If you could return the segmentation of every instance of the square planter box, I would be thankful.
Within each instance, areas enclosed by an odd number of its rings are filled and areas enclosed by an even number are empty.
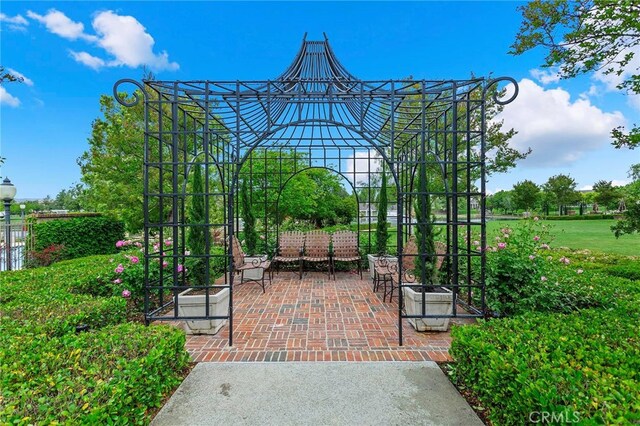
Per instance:
[[[448,290],[444,289],[439,292],[425,292],[425,313],[428,315],[451,315],[453,311],[453,293]],[[410,324],[418,331],[447,331],[448,329],[450,318],[417,318],[409,319]],[[404,287],[403,292],[405,311],[407,315],[422,315],[422,306],[423,300],[421,291],[416,291],[408,287]]]
[[[375,279],[374,278],[375,267],[375,263],[379,258],[379,256],[375,256],[371,254],[367,255],[369,266],[369,272],[371,280]],[[387,260],[388,258],[389,265],[397,264],[399,262],[398,261],[397,257],[386,256]]]
[[[190,317],[204,316],[206,312],[205,308],[206,298],[206,294],[191,295],[192,289],[188,289],[178,295],[178,311],[181,316],[192,316]],[[185,320],[187,334],[215,334],[223,327],[226,322],[224,319],[216,319],[212,320]],[[214,294],[209,294],[209,314],[212,316],[223,316],[228,315],[229,307],[229,289],[225,288]]]
[[[264,268],[253,268],[242,271],[241,276],[241,281],[258,281],[262,280],[265,270]],[[245,263],[249,264],[253,264],[257,265],[267,260],[267,255],[258,255],[254,256],[245,256]]]

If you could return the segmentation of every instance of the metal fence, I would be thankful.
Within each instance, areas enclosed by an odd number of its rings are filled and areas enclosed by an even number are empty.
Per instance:
[[[25,265],[28,242],[32,235],[30,231],[30,225],[25,223],[11,223],[13,224],[0,223],[0,271],[17,270],[22,269]]]

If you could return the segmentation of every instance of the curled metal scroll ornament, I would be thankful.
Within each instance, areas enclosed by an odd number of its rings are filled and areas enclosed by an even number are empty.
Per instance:
[[[119,96],[118,87],[123,84],[128,83],[135,85],[140,91],[144,95],[145,101],[147,98],[147,94],[145,90],[143,85],[139,82],[135,80],[131,79],[121,79],[114,84],[113,89],[113,95],[116,100],[122,105],[126,107],[132,107],[136,105],[140,102],[140,94],[136,91],[133,92],[133,100],[129,101],[128,102],[126,98]]]
[[[492,93],[492,96],[495,103],[499,105],[505,105],[510,103],[515,100],[519,93],[519,87],[517,82],[514,78],[510,77],[497,77],[499,78],[492,79],[488,81],[484,89],[485,96],[492,86],[497,86],[500,82],[505,82],[513,84],[515,90],[511,96],[507,100],[502,100],[498,98],[499,91],[498,90]]]

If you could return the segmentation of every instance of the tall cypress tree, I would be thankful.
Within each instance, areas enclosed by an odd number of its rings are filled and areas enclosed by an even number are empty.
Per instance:
[[[421,162],[418,171],[417,194],[417,199],[414,205],[415,216],[417,224],[415,229],[416,235],[416,241],[419,252],[415,259],[415,277],[424,284],[435,284],[437,280],[435,240],[434,217],[431,211],[431,203],[429,191],[429,184],[427,176],[425,161]]]
[[[193,172],[192,193],[191,202],[189,208],[189,225],[205,225],[205,199],[203,185],[202,170],[200,164],[195,164]],[[192,255],[206,255],[206,238],[207,226],[190,226],[187,238],[187,245]],[[191,269],[190,274],[194,281],[199,285],[205,285],[205,279],[206,263],[204,258],[196,258],[191,264]]]
[[[256,220],[252,210],[247,185],[246,180],[243,180],[241,190],[242,217],[244,225],[243,233],[244,233],[247,254],[252,255],[256,253],[257,242],[258,238],[256,228]]]
[[[387,253],[388,230],[389,224],[387,220],[387,210],[388,206],[387,195],[387,176],[383,165],[380,191],[378,199],[378,207],[376,227],[376,253],[381,256]]]

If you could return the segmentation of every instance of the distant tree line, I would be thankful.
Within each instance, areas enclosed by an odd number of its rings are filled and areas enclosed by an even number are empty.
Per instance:
[[[569,214],[569,207],[573,207],[579,215],[587,212],[587,207],[591,206],[591,211],[596,210],[603,213],[607,211],[617,211],[623,201],[625,206],[640,200],[640,163],[631,167],[629,174],[632,182],[624,186],[614,186],[612,181],[598,180],[592,186],[592,190],[587,192],[577,190],[575,180],[568,175],[560,174],[552,176],[544,184],[539,185],[529,180],[525,180],[515,183],[511,189],[497,192],[487,197],[486,202],[487,209],[497,214],[515,214],[523,212],[536,212],[547,215],[552,214],[565,215]]]

